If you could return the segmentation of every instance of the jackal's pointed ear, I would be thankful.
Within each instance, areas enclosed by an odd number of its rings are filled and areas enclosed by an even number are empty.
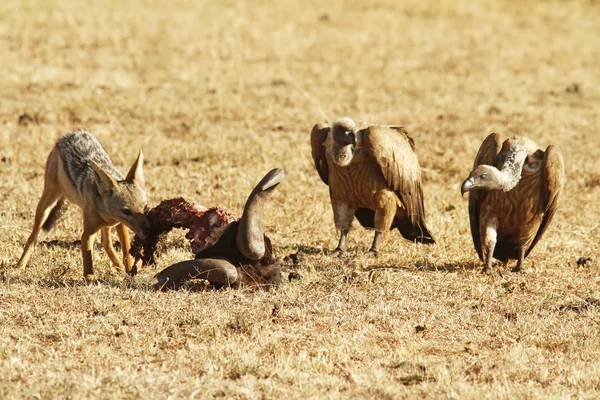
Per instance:
[[[102,169],[99,165],[92,161],[90,164],[93,172],[93,177],[98,187],[99,192],[101,196],[105,198],[111,196],[114,190],[117,190],[117,182]]]
[[[129,171],[125,179],[125,180],[137,183],[143,187],[145,183],[143,171],[143,153],[141,149],[136,160]]]

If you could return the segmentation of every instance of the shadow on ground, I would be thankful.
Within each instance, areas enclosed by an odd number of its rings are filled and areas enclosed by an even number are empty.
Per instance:
[[[81,240],[67,241],[55,239],[53,240],[43,241],[39,242],[39,246],[47,248],[54,248],[73,249],[80,248],[81,244]],[[121,251],[121,245],[119,241],[112,241],[116,251]],[[94,245],[94,249],[97,250],[103,249],[101,243],[95,241]]]

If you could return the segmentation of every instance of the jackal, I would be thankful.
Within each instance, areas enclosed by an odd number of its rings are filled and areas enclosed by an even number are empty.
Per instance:
[[[114,265],[132,275],[136,272],[133,267],[133,259],[129,253],[130,241],[127,226],[141,237],[145,237],[151,228],[147,215],[147,197],[144,187],[143,164],[143,154],[141,149],[136,160],[126,176],[113,164],[97,137],[85,129],[61,135],[46,161],[44,189],[36,210],[32,232],[27,241],[17,267],[22,269],[26,266],[37,241],[40,230],[49,231],[60,216],[65,205],[65,198],[79,206],[83,212],[83,232],[81,238],[84,274],[86,280],[94,280],[92,254],[95,235],[100,229],[103,247]],[[123,261],[119,260],[112,243],[111,229],[115,225],[122,249]]]

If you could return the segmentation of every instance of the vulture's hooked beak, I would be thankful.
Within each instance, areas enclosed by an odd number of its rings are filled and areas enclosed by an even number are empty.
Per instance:
[[[354,132],[353,132],[349,134],[351,135],[350,136],[351,142],[354,148],[356,145],[356,136]]]
[[[352,144],[354,147],[356,144],[356,136],[354,132],[348,131],[346,133],[338,136],[338,138],[334,138],[337,143],[342,146],[346,146]]]
[[[463,194],[467,192],[474,186],[474,181],[472,177],[470,177],[464,181],[461,187],[461,195],[465,195]]]

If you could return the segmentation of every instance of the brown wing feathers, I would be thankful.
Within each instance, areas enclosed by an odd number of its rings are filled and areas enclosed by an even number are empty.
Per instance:
[[[564,163],[560,152],[555,146],[551,145],[547,147],[544,157],[544,162],[542,168],[542,182],[541,195],[544,200],[544,216],[541,224],[531,245],[527,251],[525,256],[527,256],[541,238],[553,218],[559,203],[559,199],[564,183]]]
[[[419,165],[414,150],[414,142],[408,135],[405,129],[401,127],[392,127],[374,126],[366,129],[363,138],[363,149],[378,165],[388,185],[396,194],[406,209],[408,215],[409,223],[399,218],[395,218],[393,227],[398,228],[402,235],[409,240],[417,240],[424,243],[435,243],[434,239],[426,227],[422,188],[420,182],[421,178]]]
[[[482,203],[487,193],[486,191],[471,191],[469,194],[469,213],[471,230],[474,246],[478,254],[480,259],[483,259],[480,234],[480,212]],[[502,143],[500,135],[497,133],[492,133],[484,140],[478,152],[474,162],[473,169],[480,165],[495,165],[499,153],[501,149]]]
[[[311,151],[315,166],[323,182],[328,185],[329,177],[328,179],[329,172],[326,157],[326,152],[324,144],[330,130],[329,126],[324,123],[317,123],[313,128],[311,132]]]

